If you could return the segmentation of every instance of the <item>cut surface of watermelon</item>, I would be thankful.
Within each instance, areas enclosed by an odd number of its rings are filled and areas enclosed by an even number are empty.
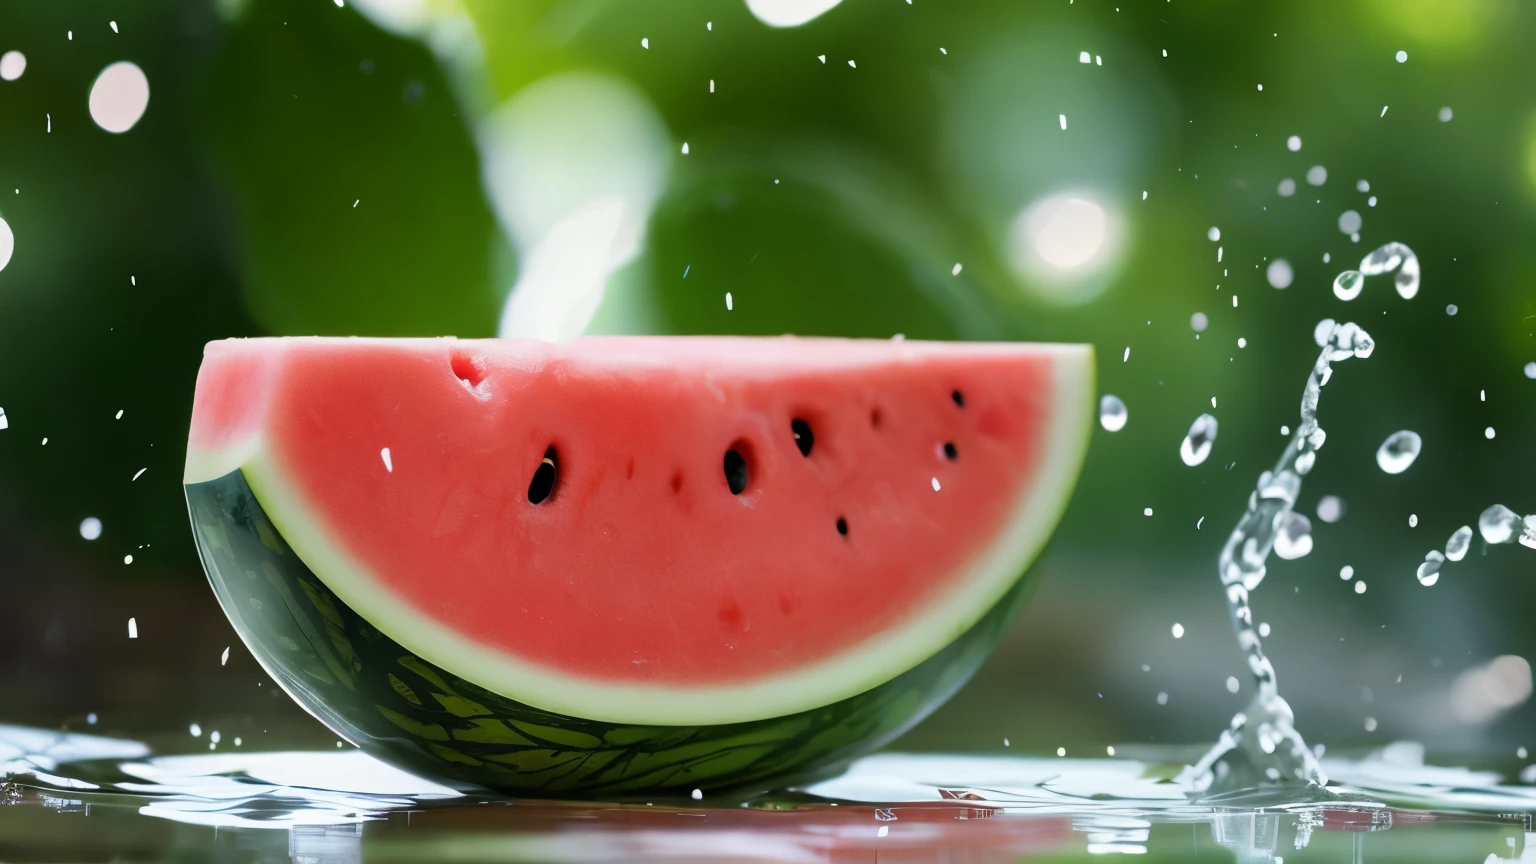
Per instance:
[[[260,505],[296,555],[339,599],[400,646],[475,685],[545,711],[608,722],[677,725],[737,723],[792,714],[837,702],[891,680],[931,657],[973,626],[1009,592],[1050,534],[1074,483],[1090,427],[1092,360],[1088,347],[781,338],[591,338],[565,345],[513,340],[250,339],[210,343],[198,378],[185,481],[191,486],[241,471]]]

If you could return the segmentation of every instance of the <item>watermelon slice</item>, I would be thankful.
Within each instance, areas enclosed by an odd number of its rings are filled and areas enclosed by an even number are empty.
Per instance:
[[[565,346],[529,341],[258,339],[210,343],[197,384],[184,481],[204,563],[222,603],[255,655],[292,695],[348,739],[420,770],[499,788],[581,791],[734,784],[779,775],[835,752],[842,758],[900,731],[947,697],[987,654],[1022,594],[1020,578],[1051,532],[1075,481],[1089,430],[1093,362],[1088,347],[779,338],[587,338]],[[688,751],[661,776],[617,752],[651,756]]]

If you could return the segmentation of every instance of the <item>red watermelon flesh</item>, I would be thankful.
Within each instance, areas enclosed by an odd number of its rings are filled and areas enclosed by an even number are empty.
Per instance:
[[[591,338],[564,345],[518,340],[251,339],[211,343],[199,376],[189,443],[187,483],[241,469],[269,517],[312,571],[380,630],[424,658],[494,691],[548,711],[611,721],[667,724],[736,722],[806,710],[866,690],[918,664],[976,622],[1015,582],[1046,539],[1074,482],[1089,426],[1092,362],[1087,347],[780,338]]]

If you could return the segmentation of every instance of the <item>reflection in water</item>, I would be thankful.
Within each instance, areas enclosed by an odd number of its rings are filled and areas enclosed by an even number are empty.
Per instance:
[[[31,836],[49,837],[51,857],[70,857],[71,843],[144,844],[152,834],[185,853],[189,836],[207,837],[208,856],[221,861],[272,861],[274,829],[286,830],[288,860],[308,864],[355,864],[362,861],[630,862],[649,861],[824,862],[851,860],[1013,862],[1041,856],[1059,860],[1113,853],[1195,857],[1202,843],[1217,843],[1244,862],[1276,862],[1309,847],[1330,860],[1360,859],[1366,833],[1378,860],[1519,860],[1527,844],[1528,814],[1536,809],[1536,788],[1503,785],[1493,772],[1425,766],[1421,745],[1399,743],[1359,760],[1331,759],[1325,766],[1334,784],[1304,799],[1275,788],[1197,801],[1175,777],[1181,761],[1169,751],[1147,751],[1145,760],[882,754],[859,761],[846,774],[799,791],[706,807],[685,801],[596,804],[522,801],[460,794],[391,768],[358,751],[154,756],[139,742],[0,725],[0,765],[10,808],[0,808],[0,849],[23,848]],[[23,804],[94,821],[65,838],[43,833]],[[168,822],[219,829],[210,835],[155,832]]]

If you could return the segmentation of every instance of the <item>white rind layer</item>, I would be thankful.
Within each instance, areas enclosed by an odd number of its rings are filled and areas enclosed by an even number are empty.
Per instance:
[[[926,660],[973,626],[1012,588],[1049,539],[1069,499],[1086,452],[1092,421],[1094,363],[1090,345],[1034,346],[1054,356],[1052,402],[1039,471],[1021,497],[995,544],[972,560],[956,588],[906,622],[826,660],[741,684],[689,687],[622,683],[580,678],[528,662],[470,640],[400,600],[332,540],[259,432],[224,450],[189,452],[185,475],[186,483],[204,482],[241,469],[259,502],[297,555],[336,595],[391,639],[422,658],[488,690],[552,713],[616,723],[689,726],[746,722],[791,714],[828,705],[883,684]]]

